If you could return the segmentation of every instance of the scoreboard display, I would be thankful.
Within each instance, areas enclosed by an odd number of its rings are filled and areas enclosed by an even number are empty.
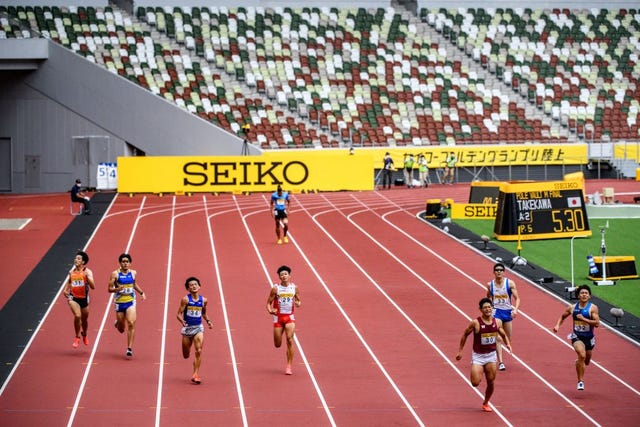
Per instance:
[[[491,182],[475,181],[471,183],[469,200],[468,203],[483,204],[497,204],[498,201],[500,182]]]
[[[494,226],[494,235],[496,239],[505,241],[516,240],[528,240],[566,238],[577,236],[591,236],[583,194],[583,188],[580,182],[571,180],[557,181],[519,183],[501,183],[498,198],[498,209]]]

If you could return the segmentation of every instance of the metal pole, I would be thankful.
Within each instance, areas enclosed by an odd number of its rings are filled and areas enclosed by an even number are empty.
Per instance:
[[[601,227],[601,244],[602,266],[602,282],[606,282],[606,253],[605,232],[605,228]]]
[[[600,229],[601,235],[601,242],[602,264],[602,281],[595,283],[599,286],[604,286],[613,285],[616,283],[611,280],[607,280],[606,275],[606,260],[605,262],[606,254],[605,232],[606,227],[601,225]]]
[[[570,245],[571,271],[571,288],[575,287],[574,286],[574,250],[573,246],[574,240],[576,236],[571,237]]]
[[[572,236],[570,243],[571,265],[571,285],[572,291],[575,286],[574,283],[574,248],[573,243],[574,245],[574,239],[577,237],[581,238],[585,238],[587,236]]]

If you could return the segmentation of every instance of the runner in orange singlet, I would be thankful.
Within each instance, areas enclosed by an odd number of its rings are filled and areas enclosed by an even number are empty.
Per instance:
[[[89,260],[88,255],[82,251],[78,251],[74,259],[74,265],[69,274],[63,292],[64,297],[68,300],[69,306],[74,316],[74,321],[75,337],[72,346],[76,349],[79,345],[81,335],[84,344],[88,346],[89,342],[87,335],[89,310],[89,288],[95,289],[95,285],[92,271],[85,267]]]

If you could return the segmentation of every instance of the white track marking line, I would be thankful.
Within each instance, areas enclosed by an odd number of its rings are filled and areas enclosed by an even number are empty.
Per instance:
[[[472,319],[448,299],[447,299],[428,282],[396,256],[393,252],[388,249],[356,223],[351,217],[360,213],[367,211],[371,212],[378,216],[401,233],[443,261],[461,274],[477,283],[471,277],[417,240],[404,231],[387,220],[383,216],[400,211],[397,209],[384,215],[380,215],[376,212],[370,209],[365,205],[363,210],[354,212],[347,215],[341,212],[346,218],[350,222],[360,231],[383,250],[393,259],[439,296],[444,301],[453,307],[468,320]],[[516,358],[523,366],[538,378],[553,391],[581,414],[595,425],[600,425],[570,399],[554,387],[533,369],[520,359]],[[464,377],[461,371],[454,365],[449,360],[432,342],[427,338],[428,341],[438,352],[460,375]],[[411,324],[419,331],[417,325],[407,317]],[[500,411],[496,411],[503,420],[508,423]],[[482,394],[476,388],[476,392],[482,396]],[[405,316],[401,309],[397,308]],[[515,357],[512,352],[512,356]]]
[[[389,373],[384,367],[355,324],[341,305],[319,273],[315,268],[311,261],[296,243],[297,249],[326,292],[358,338],[365,349],[369,354],[371,358],[376,364],[383,375],[414,418],[418,425],[423,426],[425,425],[416,412],[411,404],[402,392]],[[344,250],[337,242],[313,217],[300,202],[299,205],[305,212],[338,248],[360,269],[363,274],[370,279],[370,277],[353,259],[349,253]],[[389,298],[390,304],[396,304]]]
[[[483,283],[465,272],[422,243],[387,219],[387,215],[402,211],[413,217],[417,216],[392,202],[398,209],[388,212],[382,215],[370,209],[374,213],[399,232],[442,261],[469,280],[470,282],[474,283],[483,289],[486,289]],[[546,327],[530,316],[525,311],[519,310],[520,316],[524,317],[536,326],[547,333],[555,339],[559,341],[566,347],[573,351],[573,347],[567,341],[557,334],[552,332],[550,328]],[[616,381],[631,391],[635,394],[640,396],[640,391],[636,389],[621,378],[617,376],[595,360],[590,362],[600,369]],[[567,302],[531,281],[514,270],[510,270],[512,274],[541,290],[558,300],[569,305]],[[445,232],[427,222],[427,224],[442,233]],[[634,345],[639,345],[636,341],[631,341]],[[625,335],[625,340],[630,341]],[[612,332],[618,332],[613,329]],[[508,349],[504,350],[510,353]]]
[[[175,213],[176,201],[175,195],[172,199],[171,210],[171,217],[169,231],[168,253],[167,258],[166,276],[164,299],[163,319],[162,328],[158,377],[155,420],[155,426],[159,427],[160,423],[162,404],[162,396],[164,369],[167,325],[169,302],[169,294],[172,270],[173,248],[173,243],[176,217]]]
[[[337,241],[318,221],[315,217],[328,213],[338,212],[342,215],[349,221],[353,223],[340,209],[327,200],[328,203],[332,206],[332,210],[327,210],[315,214],[307,213],[316,224],[328,237],[336,246],[369,281],[413,328],[417,333],[425,339],[429,344],[454,370],[466,383],[470,384],[466,374],[459,370],[440,349],[418,325],[413,320],[409,315],[405,313],[402,309],[366,271],[351,255],[348,251],[341,246]],[[429,288],[463,316],[469,318],[466,314],[442,295],[439,291],[434,288],[429,284],[426,284]],[[510,422],[492,405],[496,413],[507,425],[511,426]],[[483,393],[476,388],[472,390],[480,397],[484,397]],[[368,235],[364,231],[363,234]],[[354,224],[358,229],[358,226]]]
[[[294,337],[294,341],[306,368],[327,417],[331,425],[335,427],[336,425],[332,414],[309,363],[300,340],[297,333]],[[265,213],[263,209],[246,214],[242,214],[242,209],[239,205],[235,196],[234,197],[237,208],[248,236],[261,265],[267,281],[268,286],[271,287],[271,279],[267,268],[263,258],[246,221],[247,217],[262,213]],[[299,249],[292,235],[288,234],[292,243]],[[263,198],[268,207],[269,204],[263,194]]]
[[[55,300],[57,299],[64,288],[68,275],[68,273],[62,283],[62,284],[58,291],[49,305],[49,307],[36,327],[31,337],[28,341],[10,373],[6,378],[0,390],[0,397],[1,397],[5,389],[22,360],[26,354],[42,326],[45,322],[49,314],[55,305]],[[106,216],[106,212],[99,222],[99,223],[87,242],[83,249],[84,250],[88,247],[95,236],[98,232]],[[112,199],[112,201],[107,209],[107,213],[111,209],[117,196]]]
[[[205,211],[207,218],[207,224],[209,239],[218,287],[218,291],[220,296],[220,304],[224,320],[231,361],[231,365],[233,369],[234,378],[242,420],[242,424],[244,427],[248,426],[247,415],[242,390],[242,386],[240,378],[231,329],[222,282],[220,265],[219,265],[212,224],[212,218],[225,212],[220,212],[210,215],[206,206],[205,196],[202,197],[205,204]],[[234,201],[237,207],[231,211],[240,213],[234,195]]]
[[[71,427],[73,424],[86,383],[96,354],[99,346],[100,339],[104,330],[107,319],[112,310],[111,304],[113,299],[113,294],[111,293],[107,302],[98,333],[95,340],[77,395],[68,421],[67,426]],[[130,248],[141,217],[143,216],[142,212],[146,199],[146,195],[142,200],[139,207],[137,216],[131,231],[125,250],[127,254]],[[115,196],[108,210],[112,207],[118,195]],[[101,219],[100,226],[102,223]]]

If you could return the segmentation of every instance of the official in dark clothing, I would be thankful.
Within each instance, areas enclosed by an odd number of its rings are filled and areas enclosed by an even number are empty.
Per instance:
[[[83,212],[86,216],[91,214],[91,204],[90,199],[86,193],[82,191],[81,183],[81,179],[76,179],[75,184],[70,191],[71,193],[71,201],[78,203],[83,203],[84,209],[83,207]]]

